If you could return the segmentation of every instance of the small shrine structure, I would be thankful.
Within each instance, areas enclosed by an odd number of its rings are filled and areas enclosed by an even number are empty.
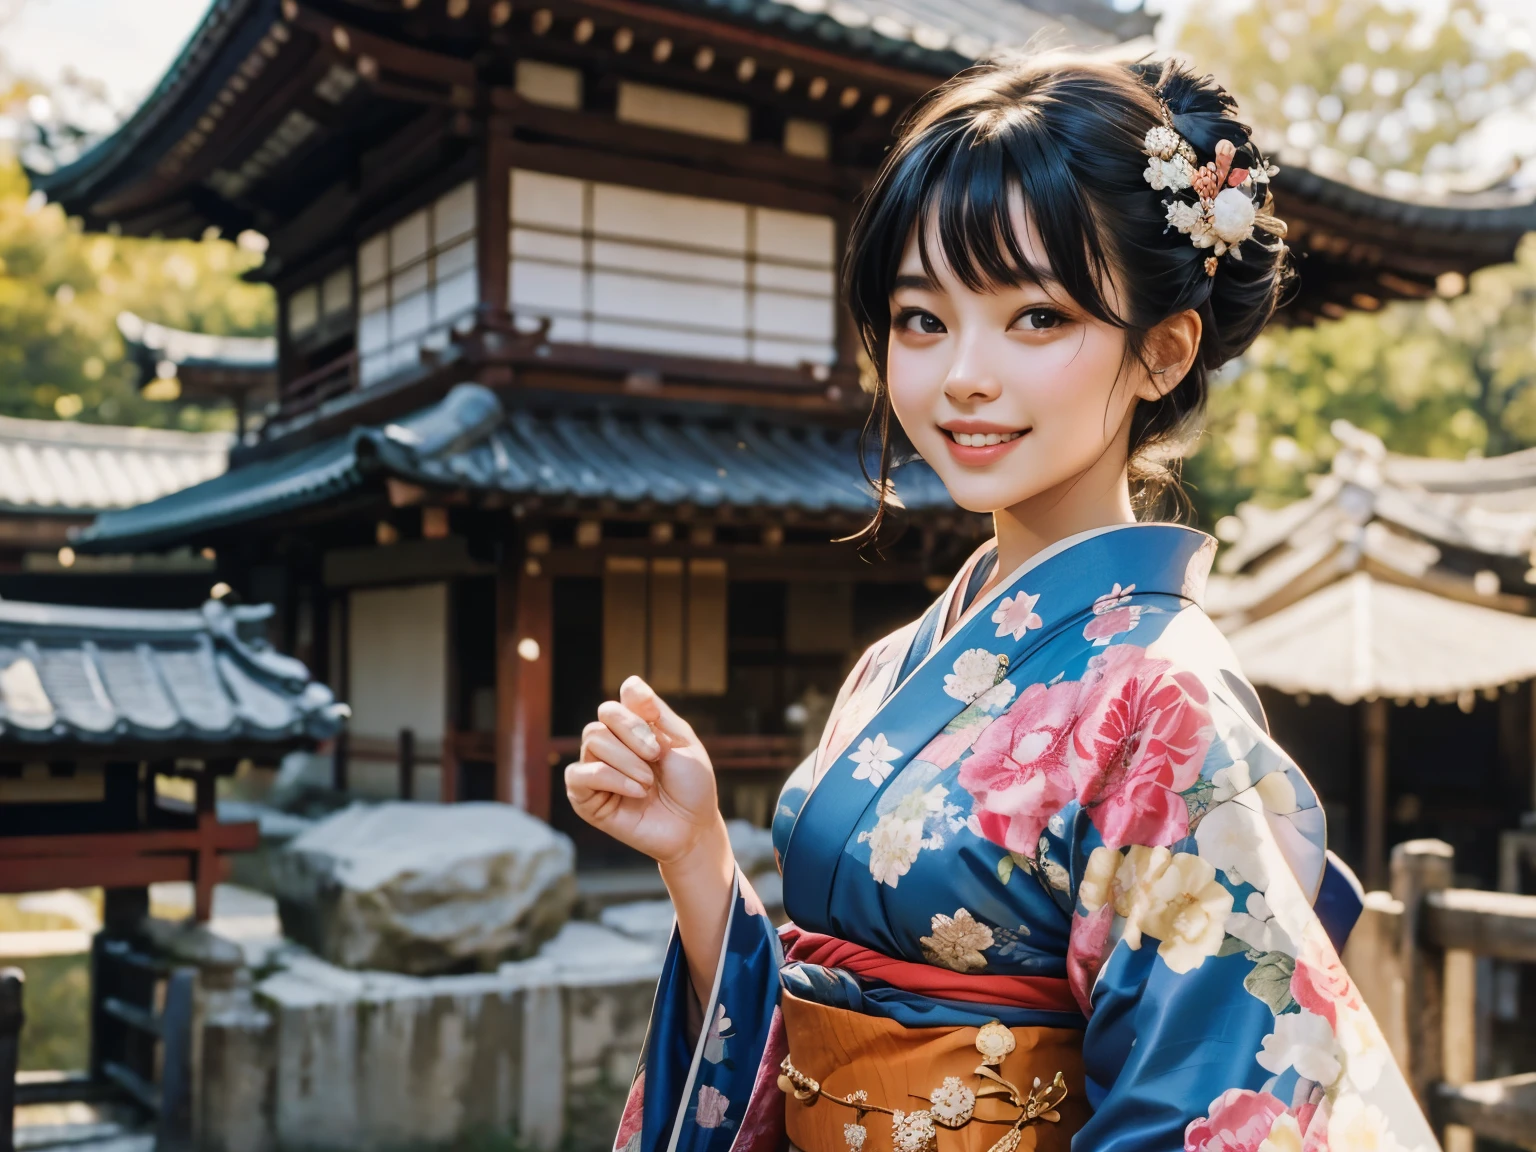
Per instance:
[[[1536,614],[1536,449],[1494,458],[1457,461],[1408,457],[1387,452],[1379,439],[1340,420],[1332,430],[1342,446],[1309,497],[1274,511],[1247,504],[1239,511],[1240,531],[1220,559],[1210,605],[1250,679],[1259,687],[1277,738],[1301,762],[1324,796],[1330,817],[1330,842],[1358,868],[1369,887],[1383,887],[1389,844],[1430,835],[1452,843],[1465,868],[1492,888],[1497,871],[1498,832],[1518,827],[1521,812],[1536,810]]]
[[[312,748],[338,734],[348,710],[301,663],[274,651],[263,635],[272,610],[210,601],[192,612],[87,608],[0,600],[0,893],[98,887],[104,890],[103,926],[91,948],[90,1069],[83,1074],[0,1080],[0,1107],[8,1117],[14,1104],[126,1098],[156,1119],[160,1148],[186,1148],[191,1137],[194,1015],[198,978],[193,968],[177,968],[146,934],[155,926],[174,936],[182,929],[148,920],[150,884],[187,881],[194,891],[192,926],[211,917],[214,886],[226,875],[228,854],[258,848],[256,823],[219,823],[216,784],[245,761],[272,767],[287,751]]]

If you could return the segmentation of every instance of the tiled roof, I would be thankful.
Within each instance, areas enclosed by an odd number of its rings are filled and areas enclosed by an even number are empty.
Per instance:
[[[348,711],[299,661],[276,652],[263,636],[271,606],[233,607],[211,600],[200,610],[178,611],[109,609],[0,601],[0,745],[74,743],[234,743],[289,744],[334,736]]]
[[[238,524],[317,504],[391,476],[431,487],[583,501],[690,503],[700,508],[793,509],[811,514],[870,512],[874,503],[859,468],[856,431],[825,428],[766,413],[638,412],[593,407],[583,411],[519,409],[506,413],[494,393],[476,384],[460,384],[439,403],[385,427],[358,427],[345,436],[280,457],[254,463],[149,504],[104,514],[80,535],[77,546],[87,551],[116,552],[174,546]],[[954,510],[941,481],[919,460],[895,470],[897,494],[911,511]]]
[[[944,77],[995,51],[1025,46],[1039,33],[1067,32],[1072,43],[1086,48],[1151,34],[1156,21],[1138,5],[1123,12],[1105,0],[766,0],[660,0],[658,6],[690,9],[719,18],[750,21],[794,40],[808,40]]]
[[[652,7],[686,10],[711,18],[763,28],[782,37],[940,77],[948,76],[996,47],[1021,47],[1042,28],[1065,29],[1071,41],[1087,48],[1150,34],[1156,21],[1139,7],[1120,12],[1110,0],[647,0]],[[119,179],[136,179],[152,166],[157,149],[149,142],[172,122],[183,132],[203,113],[196,96],[213,73],[233,71],[281,12],[275,0],[211,0],[205,16],[153,91],[118,129],[57,170],[31,172],[32,185],[75,212],[88,212],[105,187]],[[378,5],[365,0],[325,5],[337,18],[376,17]]]
[[[190,433],[170,430],[0,417],[0,512],[83,514],[150,501],[219,475],[225,470],[232,437],[227,433]]]
[[[233,368],[256,370],[275,370],[277,365],[277,342],[275,337],[223,336],[172,328],[143,319],[132,312],[124,311],[117,316],[117,325],[131,355],[166,360],[177,366]]]

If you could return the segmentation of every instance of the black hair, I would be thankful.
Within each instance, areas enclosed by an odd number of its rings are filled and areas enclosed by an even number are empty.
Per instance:
[[[1183,379],[1157,402],[1138,401],[1132,416],[1130,455],[1138,509],[1154,510],[1166,495],[1182,496],[1175,472],[1156,458],[1184,441],[1203,411],[1210,373],[1246,350],[1272,316],[1290,269],[1284,241],[1258,233],[1219,260],[1213,276],[1206,268],[1212,253],[1169,225],[1165,200],[1146,180],[1145,133],[1166,120],[1193,148],[1200,164],[1212,159],[1219,140],[1236,145],[1235,168],[1265,165],[1230,95],[1213,80],[1172,61],[1119,62],[1046,53],[995,60],[967,70],[924,97],[897,125],[897,138],[859,209],[846,249],[842,279],[849,307],[876,375],[875,397],[863,436],[879,435],[878,476],[870,476],[864,450],[860,461],[879,498],[890,492],[893,429],[885,373],[891,318],[890,295],[903,250],[915,226],[924,266],[932,273],[929,221],[948,269],[971,290],[1052,279],[1088,313],[1127,332],[1127,355],[1141,359],[1147,332],[1172,315],[1191,309],[1199,313],[1204,328],[1194,365]],[[1011,210],[1020,193],[1050,267],[1032,267],[1013,229]],[[853,538],[872,543],[878,536],[887,502],[882,497],[872,522]],[[1112,282],[1120,288],[1120,308],[1112,307],[1104,289]]]

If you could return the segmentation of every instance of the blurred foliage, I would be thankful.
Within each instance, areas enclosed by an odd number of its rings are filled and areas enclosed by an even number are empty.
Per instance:
[[[89,999],[90,969],[89,954],[6,959],[6,965],[21,968],[25,978],[24,999],[25,1020],[20,1038],[19,1069],[25,1071],[85,1071],[89,1062]]]
[[[1357,313],[1309,328],[1271,328],[1212,390],[1207,428],[1198,451],[1186,464],[1185,475],[1202,522],[1208,526],[1252,494],[1272,503],[1306,494],[1306,474],[1326,469],[1337,446],[1328,428],[1339,417],[1376,434],[1395,452],[1463,459],[1468,454],[1495,455],[1536,443],[1536,235],[1523,242],[1516,263],[1483,269],[1472,277],[1466,293],[1454,299],[1395,304],[1376,314]]]
[[[1441,21],[1424,5],[1389,5],[1376,0],[1262,0],[1219,19],[1204,10],[1184,28],[1180,49],[1214,71],[1255,126],[1285,140],[1287,150],[1323,167],[1358,160],[1351,172],[1358,177],[1394,172],[1410,177],[1426,172],[1454,174],[1461,158],[1456,145],[1481,123],[1536,93],[1536,73],[1528,51],[1509,46],[1505,17],[1485,12],[1475,0],[1451,0]]]
[[[1207,528],[1249,497],[1276,504],[1305,494],[1307,475],[1326,469],[1337,446],[1328,430],[1334,419],[1344,418],[1379,435],[1394,451],[1448,457],[1499,454],[1536,443],[1536,244],[1527,239],[1515,264],[1482,270],[1458,298],[1395,303],[1375,314],[1359,313],[1304,329],[1271,328],[1244,357],[1215,380],[1205,434],[1184,472],[1199,519]],[[1486,117],[1518,107],[1536,85],[1536,63],[1527,53],[1488,47],[1495,29],[1471,0],[1453,0],[1443,25],[1425,26],[1416,12],[1370,0],[1264,0],[1224,20],[1204,20],[1186,27],[1183,48],[1237,94],[1245,114],[1296,149],[1356,158],[1352,178],[1366,178],[1384,167],[1411,172],[1440,168]]]
[[[115,319],[123,309],[170,326],[221,334],[266,334],[272,330],[274,307],[271,289],[238,279],[260,259],[227,241],[162,241],[85,233],[55,205],[39,206],[16,156],[0,144],[0,414],[194,429],[233,428],[233,412],[188,404],[147,402],[138,395],[136,370],[126,357]],[[0,94],[0,111],[36,93],[18,82]]]

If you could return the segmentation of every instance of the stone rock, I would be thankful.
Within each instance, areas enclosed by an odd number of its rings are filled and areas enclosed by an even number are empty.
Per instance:
[[[601,911],[600,924],[629,938],[665,945],[670,938],[675,918],[675,912],[670,899],[636,901],[611,906]]]
[[[771,830],[760,828],[744,820],[734,819],[726,822],[732,851],[743,873],[750,877],[766,872],[777,872],[777,866]]]
[[[284,932],[330,962],[346,968],[381,970],[421,975],[494,968],[500,961],[532,955],[565,924],[575,899],[574,850],[570,839],[528,814],[500,803],[433,804],[392,802],[378,805],[355,804],[307,829],[271,861]]]

